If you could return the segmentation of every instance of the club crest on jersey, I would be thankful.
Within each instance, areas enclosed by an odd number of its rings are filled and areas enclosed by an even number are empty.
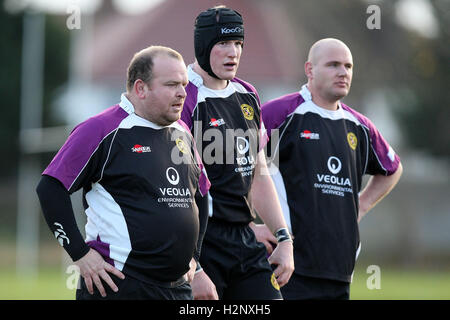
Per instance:
[[[137,144],[135,145],[133,145],[135,146],[131,148],[132,152],[138,153],[142,153],[151,152],[151,148],[148,146],[144,146]]]
[[[247,104],[242,104],[241,107],[241,109],[245,118],[248,120],[253,120],[254,115],[254,111],[253,107]]]
[[[189,150],[185,142],[181,138],[177,138],[175,141],[177,147],[180,151],[181,152],[184,154],[188,153]]]
[[[211,121],[209,123],[210,126],[213,127],[217,127],[225,124],[225,122],[222,118],[220,119],[211,118]]]
[[[352,132],[349,132],[347,135],[347,140],[350,147],[354,150],[356,149],[357,145],[357,139],[356,135]]]

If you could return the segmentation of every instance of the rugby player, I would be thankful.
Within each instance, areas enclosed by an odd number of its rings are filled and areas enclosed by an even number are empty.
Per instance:
[[[360,246],[358,223],[363,216],[389,193],[398,181],[402,173],[402,165],[398,156],[369,119],[340,101],[349,93],[353,72],[353,59],[350,49],[340,40],[328,38],[317,42],[311,47],[305,69],[308,82],[298,91],[267,102],[262,107],[262,117],[271,138],[271,149],[279,154],[271,156],[280,163],[273,163],[276,174],[272,175],[289,228],[294,240],[295,271],[288,284],[281,289],[284,299],[349,299],[351,278]],[[366,187],[361,191],[364,174],[371,175]]]
[[[76,295],[77,299],[193,299],[189,282],[193,276],[199,255],[199,247],[206,225],[207,215],[200,216],[195,200],[199,193],[205,195],[209,187],[209,182],[193,143],[192,136],[186,125],[179,119],[186,95],[185,87],[188,82],[186,68],[183,58],[179,53],[167,47],[151,46],[135,54],[128,68],[127,91],[121,97],[120,103],[89,119],[76,126],[65,143],[45,170],[37,189],[45,220],[57,239],[80,269],[80,286]],[[69,195],[82,188],[87,221],[85,241],[77,227]]]
[[[187,95],[182,118],[192,131],[212,186],[208,194],[209,204],[207,208],[209,217],[207,230],[203,242],[199,265],[192,284],[194,299],[281,299],[279,287],[286,284],[293,270],[292,241],[287,230],[273,183],[268,175],[263,148],[267,141],[260,111],[260,101],[256,90],[252,85],[236,77],[244,42],[244,28],[242,16],[234,10],[219,5],[200,13],[196,18],[194,34],[195,62],[188,66],[189,83],[186,89]],[[268,259],[265,245],[257,241],[251,226],[256,216],[256,212],[279,243]]]

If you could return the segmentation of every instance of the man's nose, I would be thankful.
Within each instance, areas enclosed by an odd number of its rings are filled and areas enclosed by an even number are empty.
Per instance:
[[[233,45],[235,44],[231,45],[228,51],[228,56],[231,57],[237,57],[239,48],[235,45]]]
[[[348,76],[349,72],[349,70],[345,65],[341,65],[338,69],[338,75],[341,76]]]
[[[181,98],[185,98],[187,95],[185,87],[182,85],[180,85],[180,89],[177,92],[177,96]]]

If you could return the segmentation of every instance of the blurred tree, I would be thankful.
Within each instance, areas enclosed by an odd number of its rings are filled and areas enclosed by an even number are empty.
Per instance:
[[[450,153],[450,101],[450,1],[443,0],[430,1],[434,9],[434,14],[439,24],[439,34],[437,38],[431,39],[424,38],[414,32],[408,35],[411,51],[410,57],[406,62],[410,68],[410,88],[414,94],[415,99],[411,101],[412,105],[407,105],[397,109],[398,116],[402,119],[401,124],[407,133],[406,137],[412,146],[428,151],[435,155],[449,157]]]
[[[11,14],[5,11],[2,5],[0,11],[0,48],[0,85],[2,96],[2,116],[0,120],[0,152],[2,156],[0,160],[0,177],[14,177],[17,172],[17,164],[21,153],[19,143],[19,122],[21,86],[21,70],[23,22],[23,13]],[[46,16],[44,82],[43,107],[44,105],[43,126],[59,125],[52,116],[50,108],[56,89],[67,81],[68,75],[69,34],[65,22],[65,17],[57,16]]]
[[[2,117],[0,117],[0,176],[15,174],[15,170],[19,155],[18,137],[20,102],[20,74],[21,58],[22,36],[22,15],[11,15],[5,12],[3,6],[0,9],[0,30],[3,30],[0,34],[0,85],[2,97]]]
[[[381,29],[368,29],[366,22],[370,15],[366,11],[371,1],[331,0],[321,0],[319,6],[317,2],[309,1],[286,0],[287,10],[296,27],[297,39],[291,39],[298,42],[305,57],[310,46],[317,40],[327,37],[335,37],[347,43],[352,51],[355,67],[351,94],[345,98],[346,102],[363,112],[364,100],[372,89],[381,89],[386,93],[394,115],[402,129],[402,135],[410,147],[424,150],[432,154],[446,157],[450,156],[450,127],[447,123],[450,119],[450,96],[449,92],[450,76],[450,0],[430,0],[440,31],[436,38],[425,38],[416,32],[407,30],[398,23],[396,12],[396,6],[399,1],[375,1],[381,10]],[[302,68],[299,73],[303,74]]]

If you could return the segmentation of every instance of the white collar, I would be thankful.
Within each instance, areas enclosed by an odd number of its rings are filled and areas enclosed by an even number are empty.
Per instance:
[[[306,102],[310,101],[313,105],[319,108],[326,110],[328,112],[332,112],[330,113],[336,112],[343,109],[342,108],[340,101],[338,101],[338,109],[336,110],[329,110],[319,106],[315,103],[312,100],[312,96],[307,86],[307,84],[304,84],[299,92],[300,94],[303,98],[305,102]]]
[[[133,105],[130,101],[126,96],[125,93],[122,93],[121,96],[121,100],[119,104],[122,109],[123,109],[129,114],[135,113],[135,109]]]
[[[197,88],[200,88],[202,85],[203,87],[203,78],[197,73],[193,70],[193,64],[189,64],[187,68],[188,77],[189,81],[193,83]]]
[[[155,123],[146,119],[141,117],[135,113],[135,110],[133,105],[130,100],[126,97],[125,93],[121,93],[121,100],[119,104],[120,107],[130,115],[132,115],[133,121],[138,121],[134,124],[139,124],[148,127],[159,130],[160,129],[168,127],[173,127],[178,129],[184,131],[184,130],[180,124],[176,121],[166,126],[162,126]]]

